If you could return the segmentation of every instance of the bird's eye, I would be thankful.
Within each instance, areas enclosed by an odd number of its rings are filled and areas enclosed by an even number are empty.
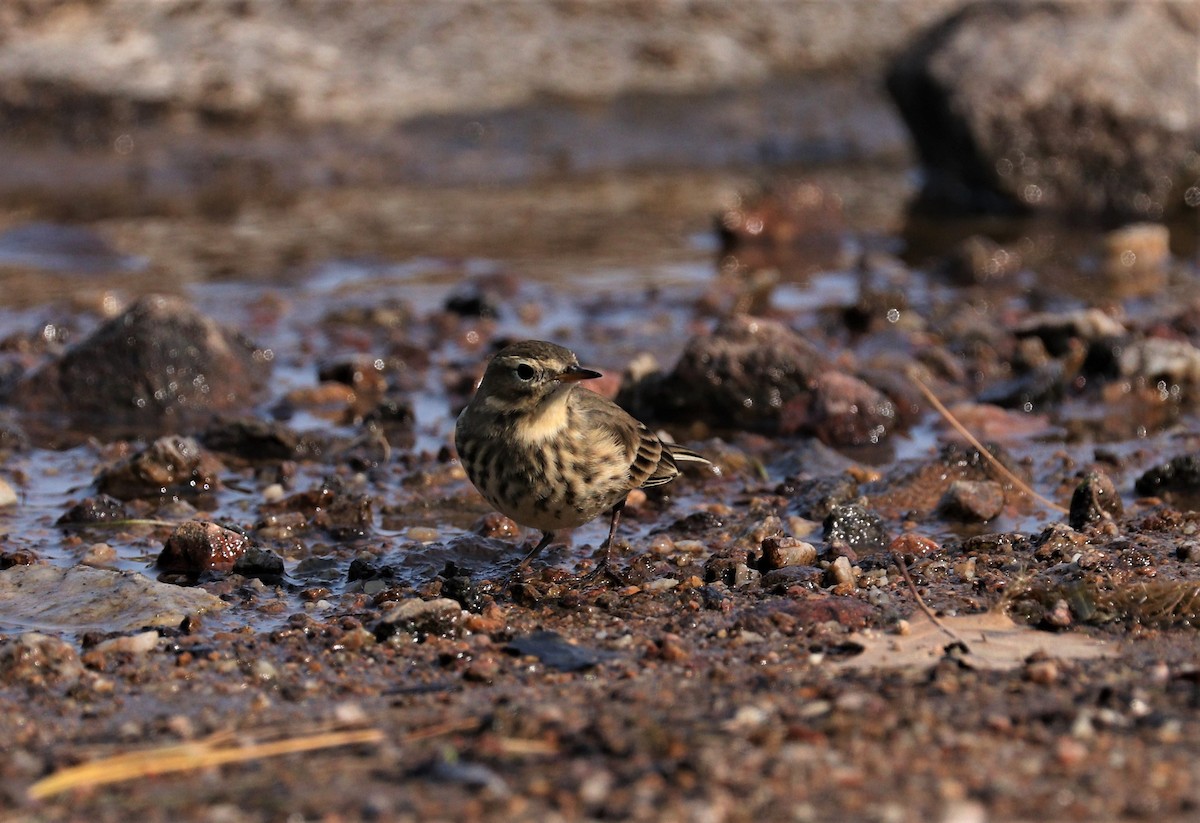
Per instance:
[[[528,364],[522,363],[516,367],[515,372],[516,376],[523,381],[532,380],[536,373],[534,368]]]

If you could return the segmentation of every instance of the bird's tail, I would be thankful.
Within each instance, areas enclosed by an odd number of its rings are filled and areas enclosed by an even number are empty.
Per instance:
[[[677,462],[692,462],[712,465],[711,461],[692,449],[671,443],[667,447],[672,457]]]

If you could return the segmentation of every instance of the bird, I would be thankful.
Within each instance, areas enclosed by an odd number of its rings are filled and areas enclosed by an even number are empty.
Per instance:
[[[524,568],[548,546],[558,530],[579,527],[608,511],[610,518],[608,537],[600,547],[605,553],[597,571],[607,568],[607,558],[629,491],[668,484],[680,474],[679,464],[689,462],[711,465],[711,461],[691,449],[666,442],[617,404],[579,384],[602,376],[599,372],[581,367],[575,353],[562,346],[541,340],[528,340],[503,347],[489,362],[476,392],[456,420],[455,443],[464,472],[486,501],[495,509],[522,526],[541,530],[542,537],[516,568]]]

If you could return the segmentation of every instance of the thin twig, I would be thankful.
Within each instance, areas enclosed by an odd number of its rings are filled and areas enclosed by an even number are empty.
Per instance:
[[[891,554],[912,594],[918,607],[935,626],[953,640],[967,648],[966,643],[952,630],[944,624],[941,620],[925,602],[918,591],[903,558],[898,552],[892,550]]]
[[[977,450],[984,459],[1019,491],[1039,501],[1044,505],[1064,515],[1068,510],[1038,493],[1001,463],[966,427],[961,424],[920,378],[909,372],[909,378],[941,416],[973,447]]]
[[[98,786],[152,776],[341,746],[382,742],[385,738],[382,730],[371,728],[344,731],[324,732],[243,746],[229,745],[227,734],[218,734],[204,740],[122,753],[63,769],[31,785],[26,792],[30,800],[39,800],[73,789]]]

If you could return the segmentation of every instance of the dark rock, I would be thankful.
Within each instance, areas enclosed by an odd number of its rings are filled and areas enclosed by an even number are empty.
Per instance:
[[[483,586],[452,562],[448,562],[440,575],[443,581],[441,592],[442,596],[455,600],[461,605],[463,609],[475,613],[480,613],[490,601]]]
[[[775,494],[791,497],[800,515],[812,520],[823,520],[837,506],[855,501],[859,495],[859,484],[849,473],[843,472],[837,474],[825,475],[805,480],[787,479],[775,489]]]
[[[1064,356],[1072,350],[1072,340],[1078,340],[1088,344],[1100,340],[1123,337],[1127,332],[1120,322],[1098,309],[1093,308],[1059,313],[1040,313],[1029,315],[1015,325],[1013,331],[1017,338],[1036,337],[1041,340],[1048,354],[1054,357]]]
[[[292,460],[319,453],[321,446],[313,442],[308,435],[302,436],[282,423],[255,418],[240,418],[218,421],[209,426],[199,438],[208,449],[252,462]]]
[[[744,550],[734,549],[713,556],[706,561],[704,568],[704,578],[706,583],[721,582],[730,587],[738,587],[750,582],[753,576],[758,576],[757,571],[752,577],[750,568],[751,556]]]
[[[157,561],[157,567],[164,571],[194,575],[206,571],[228,572],[234,568],[236,562],[253,544],[250,538],[238,532],[211,522],[199,521],[188,521],[179,525],[165,543]]]
[[[1135,490],[1140,495],[1149,496],[1158,495],[1168,492],[1195,492],[1200,486],[1200,455],[1194,454],[1176,456],[1166,463],[1152,468],[1142,474],[1135,483]]]
[[[294,576],[308,584],[335,583],[341,575],[341,566],[337,559],[329,556],[305,557],[294,568]],[[318,585],[314,588],[325,588]]]
[[[1106,473],[1096,471],[1088,473],[1074,491],[1069,508],[1069,523],[1075,530],[1080,530],[1091,524],[1110,519],[1119,519],[1124,513],[1122,501],[1112,481]]]
[[[395,576],[395,568],[378,563],[374,557],[359,556],[351,562],[347,572],[347,581],[392,580]]]
[[[1005,502],[1003,487],[995,481],[956,480],[952,483],[939,503],[938,511],[944,518],[968,522],[986,522],[995,518],[1002,512]]]
[[[276,553],[269,549],[251,544],[237,559],[232,567],[232,571],[245,577],[259,578],[268,581],[277,580],[283,576],[285,568],[284,560]]]
[[[500,313],[499,305],[494,296],[481,289],[476,285],[468,290],[450,295],[446,300],[445,309],[449,313],[465,317],[486,318],[497,318]]]
[[[382,640],[401,632],[415,635],[422,638],[430,636],[441,637],[454,637],[462,634],[463,612],[462,606],[456,601],[446,598],[439,598],[428,601],[415,598],[399,602],[384,614],[375,628],[376,638]]]
[[[828,370],[817,378],[814,390],[811,394],[788,403],[784,410],[780,434],[790,434],[803,431],[815,434],[822,442],[837,446],[853,446],[879,443],[894,427],[896,420],[896,409],[891,400],[885,395],[856,377]]]
[[[123,502],[111,496],[102,494],[97,496],[85,498],[73,506],[55,522],[60,526],[72,526],[128,520],[132,515]]]
[[[716,530],[724,527],[726,522],[717,515],[708,511],[699,511],[676,521],[666,532],[676,537],[696,538],[704,535],[710,531]],[[662,530],[653,530],[652,534],[658,533]]]
[[[1155,218],[1184,208],[1184,192],[1199,173],[1196,150],[1200,148],[1200,89],[1195,66],[1200,14],[1180,3],[983,2],[970,5],[927,32],[893,62],[887,85],[912,133],[927,174],[924,201],[988,211],[1037,210]]]
[[[737,315],[721,323],[712,334],[691,338],[674,369],[668,375],[651,375],[632,387],[623,387],[618,402],[637,411],[639,416],[668,420],[704,422],[722,429],[744,429],[773,434],[780,433],[784,405],[810,392],[814,378],[826,368],[825,358],[805,339],[778,322]]]
[[[504,649],[516,654],[536,657],[545,666],[561,671],[580,671],[592,668],[608,660],[618,658],[618,654],[604,650],[589,648],[570,643],[563,637],[554,631],[537,631],[527,635],[514,637]]]
[[[824,520],[824,538],[828,543],[843,542],[859,553],[885,551],[890,540],[883,518],[859,504],[846,504],[835,508]]]
[[[201,448],[194,439],[176,436],[165,436],[157,440],[141,451],[101,471],[96,481],[97,491],[123,500],[164,495],[195,495],[214,491],[220,487],[219,474],[225,469],[219,460]]]
[[[260,394],[270,373],[270,357],[237,334],[233,335],[177,297],[145,296],[56,359],[23,379],[13,398],[24,411],[44,416],[64,413],[71,424],[91,430],[105,425],[119,431],[174,431],[187,424],[222,411],[245,407]]]
[[[390,391],[383,396],[375,407],[368,411],[364,417],[364,422],[378,426],[383,432],[391,445],[403,448],[410,448],[415,441],[416,416],[414,407],[410,398],[394,391]]]
[[[40,558],[33,550],[26,548],[0,551],[0,570],[4,570],[16,566],[35,565],[41,562]]]
[[[811,589],[815,589],[819,587],[824,575],[824,571],[818,567],[809,565],[793,565],[765,572],[760,580],[760,586],[765,589],[780,590],[786,590],[798,586]]]
[[[308,517],[314,527],[323,529],[337,539],[348,539],[365,536],[372,531],[374,522],[373,508],[374,499],[369,495],[353,491],[339,478],[333,477],[317,488],[295,494],[279,502],[266,506],[265,510],[272,513],[299,512]]]
[[[1062,362],[1056,360],[1047,362],[1023,374],[990,385],[978,395],[977,402],[1022,410],[1028,412],[1040,411],[1061,401],[1066,391],[1068,383],[1073,376],[1066,371]]]

